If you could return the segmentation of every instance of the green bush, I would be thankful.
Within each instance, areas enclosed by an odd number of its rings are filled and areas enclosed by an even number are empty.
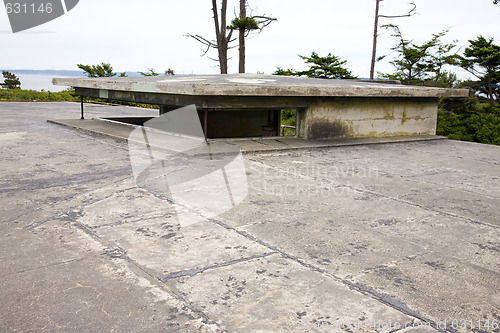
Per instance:
[[[15,89],[0,89],[0,101],[80,101],[81,97],[76,95],[74,89],[69,89],[57,92],[29,90]],[[107,103],[140,107],[158,109],[158,105],[143,104],[130,102],[107,100],[103,99],[86,97],[85,100],[87,101],[106,104]]]
[[[59,92],[41,91],[32,90],[14,89],[0,89],[0,100],[5,101],[76,101],[80,98],[74,94],[74,90],[70,89],[64,90]]]
[[[482,143],[500,145],[500,106],[490,106],[489,103],[482,103],[476,98],[471,98],[465,101],[445,99],[441,99],[438,114],[437,134],[449,137],[449,139]]]

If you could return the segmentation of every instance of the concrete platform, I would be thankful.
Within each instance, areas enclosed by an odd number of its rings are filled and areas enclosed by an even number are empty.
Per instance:
[[[0,201],[0,332],[78,332],[115,331],[144,332],[499,332],[492,325],[498,322],[500,311],[500,147],[447,140],[439,140],[243,153],[244,170],[248,192],[243,202],[215,217],[203,218],[204,211],[191,211],[167,195],[139,185],[134,177],[127,142],[50,123],[46,119],[74,119],[79,113],[78,103],[0,103]],[[154,115],[154,111],[123,107],[88,106],[88,117],[110,117],[116,115]],[[183,213],[198,213],[202,220],[186,227],[178,222]],[[205,189],[192,187],[194,194]],[[217,200],[217,194],[204,200]]]
[[[349,146],[390,143],[436,140],[446,139],[446,137],[433,135],[415,135],[413,136],[397,136],[378,138],[342,138],[322,140],[313,140],[301,139],[294,137],[278,137],[256,138],[224,139],[209,139],[208,142],[216,143],[219,142],[226,142],[236,145],[244,153],[305,149]],[[91,119],[47,119],[48,122],[72,128],[84,132],[106,136],[119,140],[127,141],[131,132],[138,127],[133,125],[108,121],[97,118]],[[166,147],[156,147],[161,149]]]

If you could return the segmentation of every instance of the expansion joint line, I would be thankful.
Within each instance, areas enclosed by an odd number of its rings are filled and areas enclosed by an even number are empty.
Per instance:
[[[338,276],[324,269],[309,263],[282,250],[277,247],[267,243],[244,231],[235,228],[217,219],[205,217],[202,213],[179,203],[171,198],[156,192],[151,192],[156,196],[173,204],[178,205],[203,218],[228,230],[236,233],[271,250],[271,253],[266,253],[260,256],[266,256],[274,254],[279,254],[283,257],[296,262],[302,266],[307,268],[313,271],[321,273],[330,278],[345,285],[352,290],[367,296],[404,314],[424,322],[438,331],[442,333],[450,332],[451,333],[457,333],[452,327],[440,328],[436,322],[421,315],[417,312],[408,308],[406,304],[393,298],[388,295],[380,293],[373,289],[367,286],[349,281]],[[179,277],[175,275],[188,276],[200,273],[202,271],[194,270],[173,273],[166,277],[160,279],[160,281],[165,282],[172,278]],[[237,262],[228,262],[226,266],[236,263]],[[212,266],[205,269],[217,268]],[[252,256],[249,260],[254,259]]]
[[[249,257],[231,260],[230,261],[201,268],[180,271],[171,273],[165,277],[159,278],[160,281],[165,283],[169,280],[181,277],[189,276],[190,277],[206,271],[229,266],[236,264],[253,260],[270,256],[276,254],[276,250],[272,252],[268,252],[261,254],[254,255]]]
[[[451,332],[449,333],[456,333],[457,331],[450,327],[446,327],[443,331],[436,322],[421,315],[417,312],[407,307],[407,305],[385,294],[380,293],[370,287],[357,283],[352,282],[337,276],[334,274],[324,269],[309,263],[282,250],[277,247],[263,241],[244,231],[242,231],[230,226],[223,222],[213,218],[209,218],[208,220],[228,230],[234,231],[238,234],[272,250],[286,258],[296,262],[302,266],[307,268],[313,271],[321,273],[347,286],[352,290],[372,298],[379,302],[388,306],[404,314],[426,323],[441,333]]]
[[[207,217],[202,213],[176,201],[172,198],[160,193],[154,191],[150,191],[153,195],[170,203],[184,208],[191,212],[228,230],[236,233],[271,250],[272,252],[261,255],[266,256],[274,254],[279,254],[283,257],[291,260],[313,271],[321,273],[328,277],[333,279],[338,282],[343,284],[352,290],[367,296],[408,316],[414,318],[423,322],[442,333],[450,332],[451,333],[457,333],[457,331],[450,327],[442,328],[434,321],[423,316],[411,309],[404,303],[385,294],[380,293],[373,289],[367,286],[349,281],[338,276],[324,269],[309,263],[282,250],[277,247],[267,243],[244,231],[235,228],[215,218]],[[197,270],[187,271],[175,272],[168,276],[162,278],[158,278],[161,282],[165,282],[173,278],[181,276],[191,276],[202,272]],[[228,262],[226,266],[236,263],[237,262]],[[211,266],[204,269],[217,268]]]
[[[215,321],[211,320],[203,311],[198,309],[177,292],[169,288],[162,283],[158,283],[158,278],[151,273],[144,267],[127,255],[126,251],[121,248],[114,245],[98,236],[94,231],[84,224],[75,220],[76,221],[72,221],[75,226],[80,229],[102,245],[106,249],[104,253],[109,257],[115,259],[123,259],[145,275],[150,282],[169,293],[173,295],[174,298],[180,301],[191,311],[201,317],[204,324],[213,325],[218,325]]]

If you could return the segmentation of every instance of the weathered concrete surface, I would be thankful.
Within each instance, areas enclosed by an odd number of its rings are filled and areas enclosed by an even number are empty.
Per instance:
[[[53,78],[53,84],[102,90],[102,98],[107,98],[107,91],[111,90],[198,96],[295,96],[306,97],[310,96],[317,97],[468,97],[468,89],[447,89],[427,87],[408,86],[351,80],[331,80],[244,73],[244,74],[172,76],[140,77],[80,78]]]
[[[342,137],[387,137],[401,135],[418,135],[423,134],[432,135],[436,134],[437,113],[438,107],[437,99],[433,98],[336,98],[338,99],[319,100],[305,110],[299,113],[299,136],[308,139],[324,139]]]
[[[89,134],[45,122],[50,118],[73,118],[80,113],[78,103],[0,103],[0,199],[0,332],[35,331],[59,332],[78,331],[186,332],[205,331],[250,332],[363,332],[389,332],[388,323],[427,322],[434,326],[423,329],[406,328],[397,332],[499,332],[490,325],[500,319],[500,210],[500,147],[446,140],[257,153],[244,155],[249,191],[245,202],[217,217],[181,228],[176,217],[179,207],[167,198],[138,187],[133,178],[125,141]],[[155,111],[118,107],[87,106],[88,116],[149,115]],[[336,324],[350,325],[342,330]]]

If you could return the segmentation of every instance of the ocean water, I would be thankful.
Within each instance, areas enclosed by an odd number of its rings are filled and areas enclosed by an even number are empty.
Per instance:
[[[52,79],[55,77],[75,77],[73,76],[54,75],[46,74],[28,74],[18,73],[12,72],[18,76],[21,82],[21,88],[24,89],[36,90],[40,91],[42,90],[54,92],[65,90],[70,87],[62,86],[57,86],[52,84]],[[0,75],[1,78],[1,72]]]
[[[28,70],[30,69],[12,70],[8,69],[6,70],[16,75],[21,80],[21,88],[27,90],[35,90],[40,91],[42,90],[54,92],[61,91],[70,88],[65,86],[57,86],[52,84],[52,78],[64,78],[68,77],[73,78],[85,78],[84,71],[68,70]],[[127,76],[140,76],[139,72],[127,72]],[[3,82],[3,78],[0,71],[0,82]]]

